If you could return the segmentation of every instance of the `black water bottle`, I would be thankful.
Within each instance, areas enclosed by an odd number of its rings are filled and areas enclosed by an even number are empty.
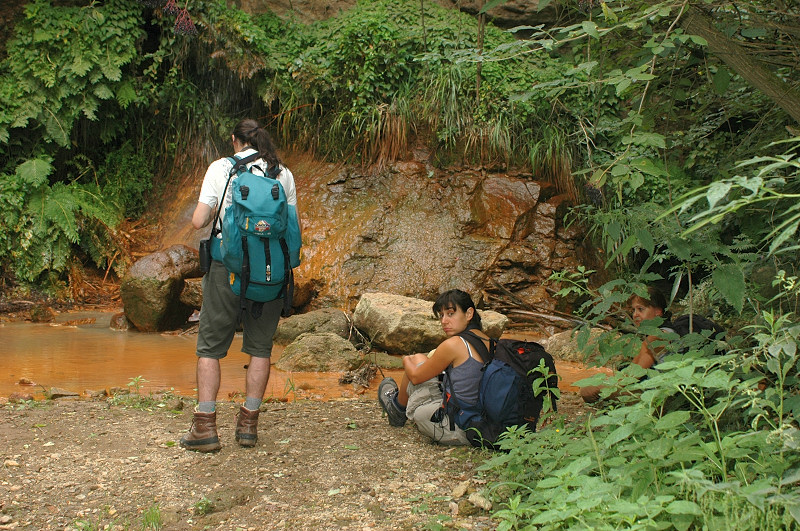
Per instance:
[[[201,272],[206,273],[210,270],[211,260],[211,244],[210,239],[204,239],[199,242],[199,259]]]

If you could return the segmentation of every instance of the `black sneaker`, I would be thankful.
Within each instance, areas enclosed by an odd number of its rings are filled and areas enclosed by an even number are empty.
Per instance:
[[[404,426],[407,420],[406,413],[398,408],[394,400],[399,391],[396,383],[393,378],[386,377],[380,384],[378,388],[378,399],[381,406],[386,413],[391,426],[400,427]]]

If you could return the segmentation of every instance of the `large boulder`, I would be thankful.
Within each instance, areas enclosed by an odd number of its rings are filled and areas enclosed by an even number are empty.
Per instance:
[[[273,339],[276,344],[286,345],[292,342],[303,333],[318,333],[331,332],[345,339],[349,339],[351,326],[350,320],[344,311],[334,308],[326,308],[302,314],[294,315],[280,321]]]
[[[410,354],[429,351],[437,347],[446,337],[437,318],[433,315],[431,302],[419,299],[386,293],[366,293],[361,296],[353,316],[354,325],[371,339],[373,347],[395,354]],[[508,322],[508,318],[496,312],[479,310],[482,320],[484,332],[491,337],[499,337]]]
[[[302,334],[286,348],[280,358],[275,364],[276,368],[288,372],[326,372],[355,370],[361,362],[361,355],[349,341],[332,332]]]
[[[146,256],[134,263],[122,280],[120,290],[126,316],[137,329],[144,332],[157,332],[179,328],[193,312],[193,308],[180,300],[180,296],[184,288],[184,279],[200,276],[198,251],[185,245],[178,244],[161,251]]]

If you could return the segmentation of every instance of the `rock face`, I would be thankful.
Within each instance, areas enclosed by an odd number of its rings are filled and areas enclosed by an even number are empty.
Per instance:
[[[542,340],[541,343],[545,348],[554,358],[559,360],[580,363],[585,363],[590,362],[599,357],[599,344],[603,336],[609,332],[599,328],[592,328],[589,333],[585,338],[585,345],[582,350],[579,339],[580,332],[576,330],[569,330],[558,333]]]
[[[583,234],[561,222],[569,203],[549,185],[532,180],[531,174],[515,172],[492,172],[468,168],[440,170],[431,166],[425,153],[417,153],[418,160],[395,163],[378,172],[323,162],[303,154],[289,154],[282,157],[295,175],[303,228],[302,264],[294,270],[296,284],[294,306],[301,313],[330,306],[352,311],[363,293],[384,292],[432,301],[446,289],[459,288],[472,294],[478,307],[527,306],[539,311],[564,310],[547,289],[547,279],[554,270],[574,269],[581,264],[594,269],[595,251],[583,248]],[[172,204],[160,224],[176,232],[165,234],[163,244],[184,243],[195,248],[204,231],[182,232],[194,207],[202,178],[192,180],[197,189],[182,194],[183,202]]]
[[[558,19],[558,14],[557,2],[553,2],[544,9],[539,10],[539,1],[521,0],[509,0],[487,11],[488,19],[497,26],[505,28],[511,28],[519,26],[534,26],[542,24],[549,25],[555,23]],[[485,4],[484,0],[450,0],[438,2],[443,5],[449,5],[467,13],[477,15]]]
[[[333,165],[319,165],[306,169],[302,163],[295,166],[304,225],[303,263],[296,271],[298,292],[312,294],[306,308],[332,307],[353,307],[363,292],[378,291],[431,300],[446,289],[459,288],[474,295],[477,304],[505,298],[510,292],[521,302],[544,311],[555,309],[557,303],[544,287],[551,271],[577,267],[581,262],[581,233],[563,228],[561,221],[568,205],[562,196],[550,196],[555,191],[524,174],[492,173],[469,169],[437,171],[421,161],[398,163],[379,173],[367,174]],[[295,305],[305,304],[296,297]]]
[[[356,308],[353,318],[355,326],[371,339],[373,347],[394,354],[410,354],[430,351],[438,346],[446,337],[437,318],[433,315],[430,302],[413,298],[382,293],[367,293],[362,296]],[[509,319],[494,311],[479,311],[482,318],[485,333],[491,337],[499,337]]]
[[[200,310],[202,303],[202,278],[184,278],[184,286],[180,293],[179,298],[180,302],[189,307]]]
[[[197,251],[184,245],[174,245],[164,250],[148,255],[135,262],[121,282],[120,292],[127,318],[139,330],[145,332],[153,332],[176,329],[185,323],[194,309],[180,301],[180,295],[184,287],[184,279],[200,276],[198,255]]]

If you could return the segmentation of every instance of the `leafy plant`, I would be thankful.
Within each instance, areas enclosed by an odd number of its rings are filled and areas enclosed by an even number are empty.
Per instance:
[[[214,511],[214,505],[212,501],[205,497],[203,497],[193,505],[193,513],[200,516],[209,514]]]
[[[119,124],[109,117],[137,99],[133,80],[124,74],[124,68],[133,63],[137,57],[136,43],[143,35],[140,10],[121,0],[115,0],[86,7],[53,7],[47,0],[34,0],[26,5],[24,17],[15,28],[15,37],[6,44],[7,58],[0,67],[4,75],[0,77],[0,96],[3,110],[0,114],[0,142],[8,142],[13,129],[26,128],[39,131],[43,140],[55,143],[63,148],[68,148],[75,124],[83,118],[93,121],[103,118],[97,136],[106,139],[119,130]]]
[[[48,184],[48,177],[53,171],[50,158],[41,158],[28,161],[18,166],[14,174],[0,174],[0,187],[4,192],[2,201],[4,223],[0,230],[0,260],[10,263],[15,276],[22,280],[34,281],[47,271],[64,271],[67,267],[73,245],[77,245],[93,230],[103,230],[115,226],[119,218],[115,207],[105,203],[97,186],[93,184],[63,183]]]
[[[482,468],[500,477],[490,488],[503,507],[494,513],[500,530],[536,526],[546,530],[578,526],[594,528],[715,527],[729,517],[743,523],[754,517],[762,526],[777,527],[798,525],[800,496],[784,487],[796,481],[799,461],[790,450],[798,441],[794,410],[784,406],[798,391],[797,381],[784,376],[794,374],[797,328],[789,319],[777,320],[765,317],[765,325],[756,336],[761,347],[750,354],[746,350],[717,355],[696,347],[669,356],[641,381],[642,369],[635,365],[604,382],[608,394],[624,389],[616,404],[574,424],[552,424],[534,434],[518,433],[502,441],[506,453],[494,455]],[[585,311],[599,320],[615,303],[604,297],[598,301],[605,307]],[[767,376],[769,391],[760,391],[756,384]]]
[[[114,393],[108,400],[111,405],[143,410],[149,410],[160,405],[160,402],[151,394],[146,396],[141,393],[142,389],[142,384],[147,382],[141,375],[129,379],[131,380],[127,385],[130,391]]]

